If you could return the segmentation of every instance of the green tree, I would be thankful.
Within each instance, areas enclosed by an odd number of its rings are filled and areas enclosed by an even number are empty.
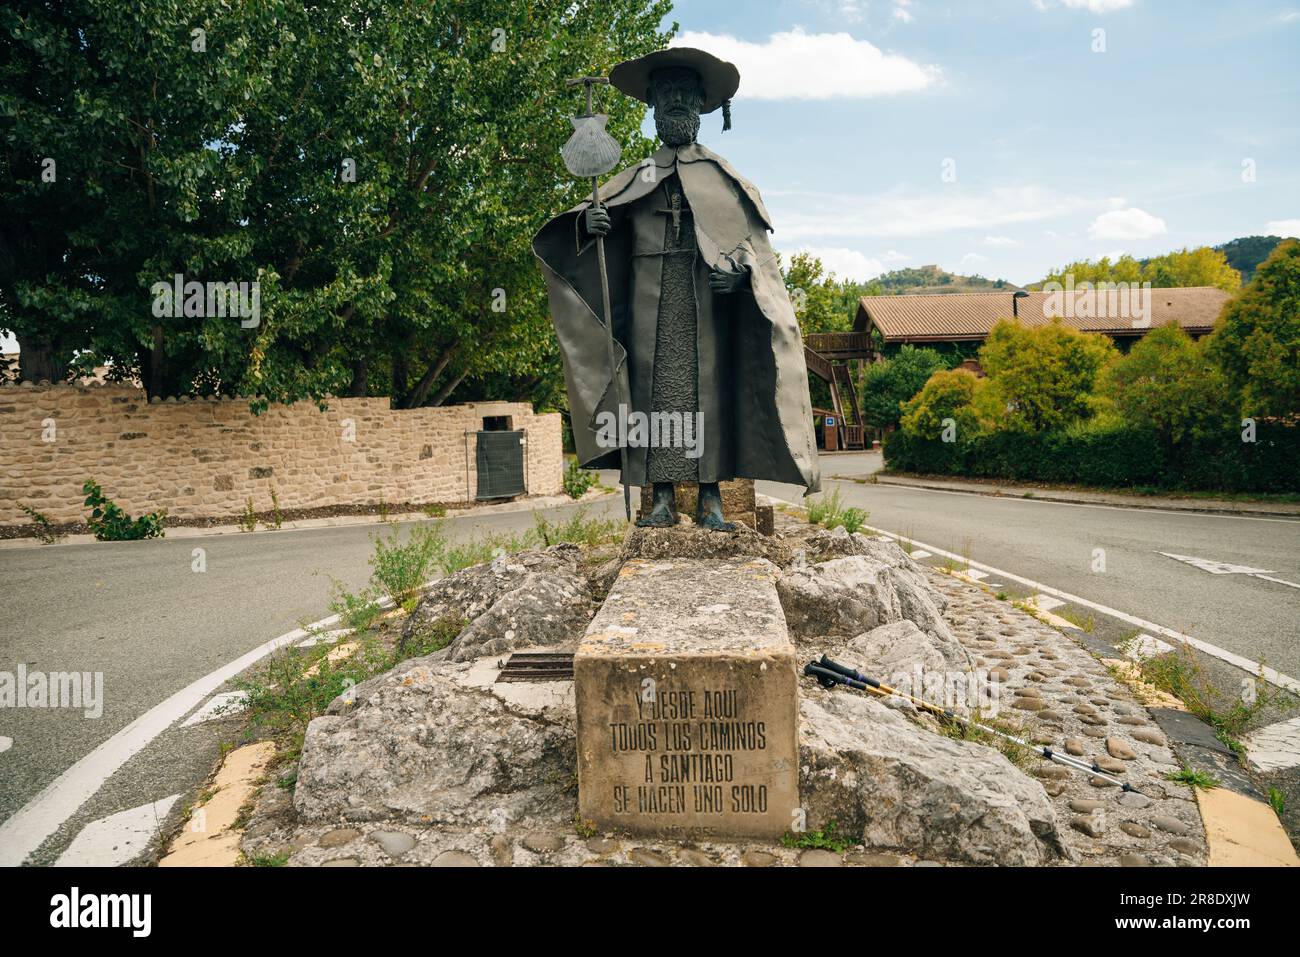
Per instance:
[[[1114,361],[1104,370],[1100,384],[1101,391],[1113,400],[1116,411],[1127,424],[1149,427],[1155,430],[1169,443],[1179,442],[1186,437],[1224,428],[1231,412],[1227,405],[1225,381],[1221,372],[1207,357],[1203,348],[1175,324],[1154,329],[1133,346],[1130,352]]]
[[[1106,336],[1081,333],[1054,319],[1050,324],[1028,328],[1009,320],[1002,320],[994,326],[979,353],[980,362],[1005,404],[1003,423],[1009,428],[1031,431],[1059,428],[1090,416],[1095,409],[1094,390],[1099,373],[1117,354],[1114,344]]]
[[[901,428],[914,435],[928,439],[943,438],[950,419],[955,432],[954,437],[978,431],[982,426],[977,408],[980,403],[980,393],[989,386],[966,368],[936,371],[925,383],[922,389],[906,404],[901,419]]]
[[[1300,240],[1286,240],[1278,245],[1256,271],[1254,279],[1226,304],[1213,333],[1205,342],[1206,353],[1222,369],[1244,416],[1286,416],[1300,412]]]
[[[549,215],[581,199],[589,187],[568,177],[557,156],[580,100],[563,81],[664,46],[667,0],[613,0],[599,5],[550,0],[328,0],[301,6],[269,0],[143,0],[127,5],[108,0],[15,0],[0,12],[0,325],[17,333],[24,363],[58,378],[74,356],[109,362],[116,377],[138,375],[151,394],[222,392],[287,400],[338,393],[392,395],[399,406],[437,403],[484,378],[539,383],[555,360],[543,288],[528,241]],[[150,287],[179,273],[188,280],[260,282],[261,318],[254,328],[223,317],[154,315]],[[630,98],[610,95],[601,103],[629,163],[650,151],[640,129],[645,107]],[[46,157],[57,160],[57,181],[41,179]]]
[[[1111,282],[1141,283],[1148,282],[1155,288],[1214,286],[1229,291],[1235,291],[1241,284],[1241,274],[1230,265],[1223,251],[1208,246],[1192,249],[1186,248],[1141,261],[1129,255],[1122,255],[1112,263],[1107,256],[1095,261],[1078,261],[1052,271],[1044,278],[1043,283],[1054,282],[1064,285],[1068,276],[1073,278],[1073,284]]]
[[[895,356],[867,365],[862,383],[862,412],[867,425],[882,429],[896,426],[901,419],[903,405],[918,393],[935,372],[945,369],[947,364],[940,354],[932,349],[904,344]]]

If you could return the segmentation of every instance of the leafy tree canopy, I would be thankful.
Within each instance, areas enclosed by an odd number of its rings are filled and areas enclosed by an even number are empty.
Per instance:
[[[1257,271],[1251,283],[1226,305],[1213,333],[1205,342],[1206,353],[1219,365],[1239,402],[1241,414],[1247,416],[1288,416],[1300,412],[1300,240],[1286,240],[1278,245]]]

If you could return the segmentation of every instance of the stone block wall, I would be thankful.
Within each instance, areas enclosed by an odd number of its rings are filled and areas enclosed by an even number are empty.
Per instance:
[[[23,385],[0,386],[0,525],[26,524],[31,519],[18,507],[21,502],[62,523],[85,520],[81,483],[93,476],[111,498],[133,515],[161,508],[176,518],[197,519],[240,515],[251,496],[255,511],[269,511],[274,488],[282,510],[331,506],[474,501],[477,485],[474,435],[488,417],[510,416],[512,428],[525,431],[528,495],[546,495],[561,492],[563,464],[560,413],[536,414],[527,403],[495,402],[393,411],[387,398],[331,398],[324,413],[312,402],[273,406],[254,416],[246,398],[148,400],[138,388],[122,385]]]

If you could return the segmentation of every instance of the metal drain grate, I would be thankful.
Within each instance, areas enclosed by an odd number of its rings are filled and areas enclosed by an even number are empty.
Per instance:
[[[500,662],[501,670],[495,682],[552,681],[564,681],[573,680],[573,652],[532,652],[512,654],[505,662]]]

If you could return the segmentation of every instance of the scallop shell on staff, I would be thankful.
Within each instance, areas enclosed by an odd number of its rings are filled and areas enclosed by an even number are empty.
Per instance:
[[[621,146],[605,129],[609,115],[598,114],[593,116],[575,117],[571,121],[576,131],[561,149],[561,155],[568,171],[575,177],[584,178],[603,175],[615,167],[621,156]]]

